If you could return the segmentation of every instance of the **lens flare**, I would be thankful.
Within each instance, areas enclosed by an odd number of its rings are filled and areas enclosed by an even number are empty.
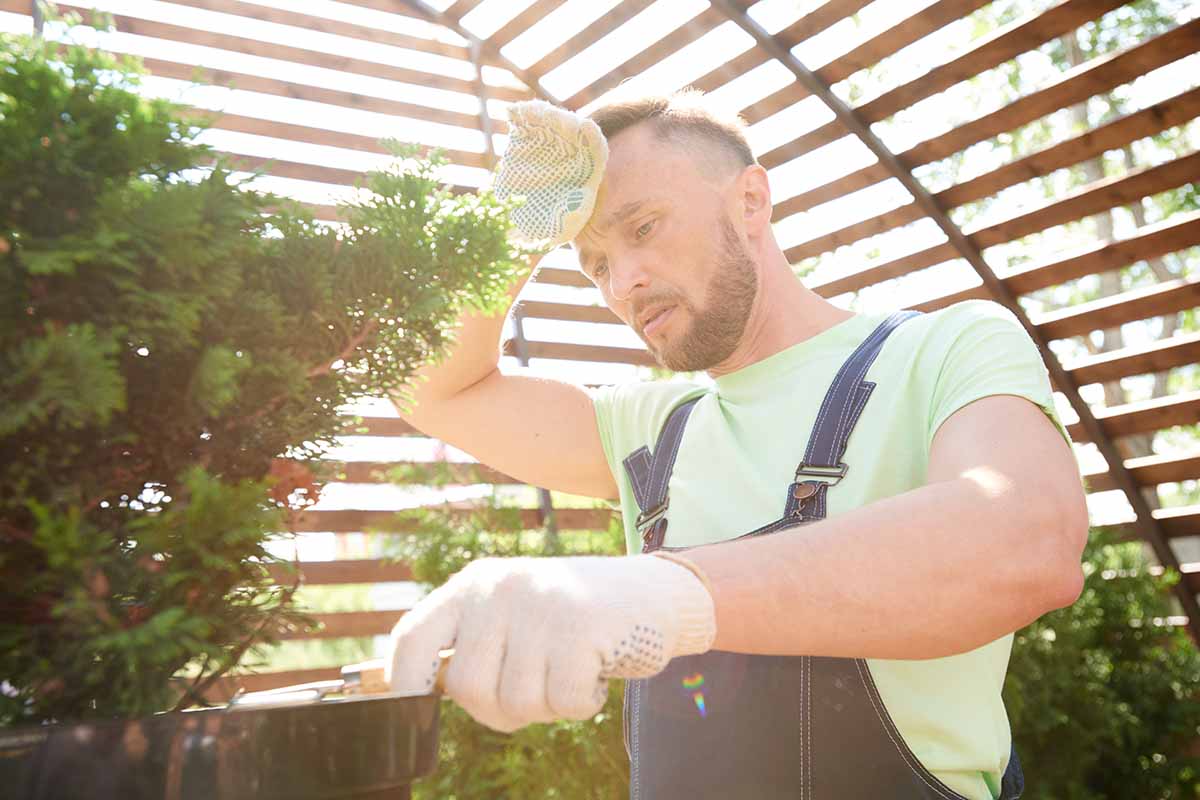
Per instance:
[[[690,692],[702,718],[706,716],[706,708],[702,688],[704,681],[703,673],[697,673],[691,676],[683,678],[682,682],[684,689]]]

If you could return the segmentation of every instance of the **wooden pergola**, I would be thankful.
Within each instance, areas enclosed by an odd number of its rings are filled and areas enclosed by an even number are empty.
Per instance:
[[[286,9],[240,0],[172,0],[172,6],[215,13],[213,25],[177,24],[150,17],[114,16],[119,32],[209,49],[181,48],[178,56],[144,58],[155,76],[204,82],[276,98],[449,126],[474,133],[478,149],[448,148],[445,154],[457,166],[488,170],[495,162],[494,136],[506,132],[503,103],[538,97],[577,110],[723,26],[736,26],[753,44],[687,84],[709,92],[774,61],[792,77],[781,87],[739,109],[751,126],[812,96],[832,112],[833,119],[756,155],[770,171],[845,137],[854,137],[874,155],[874,163],[790,196],[776,196],[776,222],[893,178],[911,195],[911,201],[790,247],[785,252],[795,265],[876,235],[929,219],[942,232],[945,241],[894,257],[876,259],[857,271],[807,283],[824,297],[838,297],[959,259],[979,278],[975,286],[910,305],[926,312],[969,298],[990,298],[1012,310],[1040,349],[1053,383],[1079,419],[1068,427],[1074,441],[1094,445],[1108,469],[1085,473],[1090,492],[1120,490],[1134,513],[1127,532],[1148,542],[1161,565],[1185,573],[1175,592],[1194,637],[1200,642],[1200,562],[1181,564],[1171,540],[1200,535],[1200,506],[1158,508],[1147,488],[1200,478],[1200,449],[1184,454],[1130,456],[1122,451],[1121,439],[1200,421],[1200,391],[1105,407],[1085,402],[1079,387],[1188,367],[1200,360],[1200,334],[1180,334],[1063,363],[1049,347],[1052,342],[1200,307],[1200,283],[1185,275],[1037,316],[1019,301],[1034,292],[1200,246],[1200,212],[1181,212],[1123,238],[1098,239],[1084,249],[1013,267],[984,256],[988,249],[1183,186],[1200,178],[1200,151],[1097,181],[980,227],[960,226],[950,216],[955,209],[1190,121],[1200,114],[1200,88],[1192,88],[948,187],[932,192],[913,171],[1077,104],[1200,51],[1200,19],[1193,19],[1116,53],[1087,60],[1035,91],[897,153],[889,148],[871,126],[1122,7],[1124,0],[1059,0],[1035,15],[1010,23],[902,84],[851,106],[829,87],[988,5],[986,0],[937,0],[815,70],[804,65],[802,43],[868,6],[870,0],[825,0],[770,32],[745,0],[714,0],[696,14],[690,5],[657,40],[568,97],[554,96],[544,87],[546,77],[639,19],[640,14],[674,0],[623,0],[559,42],[541,44],[544,53],[522,69],[504,54],[508,45],[564,4],[564,0],[459,0],[434,6],[422,0],[342,0],[341,5],[392,15],[404,25],[386,26],[339,19],[298,2]],[[532,300],[523,304],[507,353],[521,358],[650,365],[646,351],[631,347],[529,340],[521,334],[520,319],[556,320],[593,326],[600,342],[618,321],[603,305]],[[456,109],[283,78],[256,70],[234,71],[196,54],[219,51],[336,71],[351,85],[360,77],[418,86],[475,98]],[[399,67],[349,50],[336,53],[238,34],[249,21],[272,23],[454,60],[465,65],[456,78],[416,61]],[[227,112],[214,129],[373,154],[387,152],[375,137],[324,126],[319,117],[303,124]],[[406,580],[408,569],[372,559],[310,563],[303,570],[308,583],[355,583]],[[283,178],[349,187],[362,176],[358,171],[325,164],[253,157],[230,151],[243,166]],[[390,511],[308,511],[298,530],[349,533],[392,523]],[[540,507],[524,510],[523,526],[553,525],[563,530],[602,527],[611,513],[603,509],[551,509],[545,492]],[[364,636],[387,632],[398,614],[394,611],[326,613],[324,636]],[[331,669],[266,674],[242,681],[250,690],[331,676]],[[380,437],[418,435],[397,418],[366,418],[363,433]],[[588,287],[587,279],[573,269],[545,268],[536,280],[553,286]],[[378,482],[387,464],[353,463],[344,472],[346,483]],[[515,483],[490,469],[454,467],[463,482]],[[473,35],[470,14],[487,10],[503,20],[486,39]],[[40,16],[30,0],[0,0],[0,11]],[[63,10],[89,10],[93,2],[58,2]],[[332,207],[312,202],[319,219],[333,219]]]

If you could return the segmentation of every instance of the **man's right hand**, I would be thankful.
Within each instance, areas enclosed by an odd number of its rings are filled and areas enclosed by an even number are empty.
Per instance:
[[[611,499],[617,498],[617,488],[603,451],[591,398],[582,387],[551,379],[501,374],[499,345],[505,314],[486,318],[470,312],[460,319],[456,343],[444,361],[422,368],[409,386],[415,402],[410,410],[397,406],[402,417],[423,433],[442,440],[472,455],[481,462],[530,485],[576,494]],[[524,284],[524,279],[510,291],[514,299]]]

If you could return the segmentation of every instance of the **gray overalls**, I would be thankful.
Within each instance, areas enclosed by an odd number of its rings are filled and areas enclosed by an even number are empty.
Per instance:
[[[922,766],[895,729],[864,659],[797,656],[769,656],[712,650],[704,654],[674,658],[658,676],[626,683],[624,712],[625,740],[631,763],[631,800],[859,800],[955,800],[961,797]],[[864,377],[891,331],[918,312],[895,312],[861,343],[839,370],[822,403],[802,461],[788,489],[782,518],[736,538],[762,535],[824,519],[827,491],[839,482],[849,468],[841,461],[850,435],[875,386]],[[672,410],[652,453],[643,446],[623,460],[641,513],[637,522],[645,553],[664,548],[669,478],[688,417],[696,401],[691,400]],[[1024,782],[1015,747],[1002,780],[1001,799],[1019,798]]]

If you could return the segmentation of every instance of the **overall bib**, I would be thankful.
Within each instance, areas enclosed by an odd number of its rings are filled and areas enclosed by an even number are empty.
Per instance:
[[[625,743],[631,762],[631,800],[859,800],[956,800],[961,797],[924,768],[905,743],[884,706],[865,659],[757,655],[714,650],[703,654],[673,658],[662,672],[648,679],[626,681],[624,704]],[[787,492],[782,518],[736,538],[762,535],[824,519],[827,492],[845,476],[848,466],[841,461],[849,437],[875,386],[864,377],[891,331],[918,312],[894,313],[858,346],[838,372],[821,405],[803,459]],[[636,521],[645,553],[664,548],[669,479],[687,421],[696,399],[672,410],[652,453],[643,446],[623,460],[641,513]],[[1023,792],[1023,775],[1014,749],[1002,781],[1001,800],[1014,800]]]

